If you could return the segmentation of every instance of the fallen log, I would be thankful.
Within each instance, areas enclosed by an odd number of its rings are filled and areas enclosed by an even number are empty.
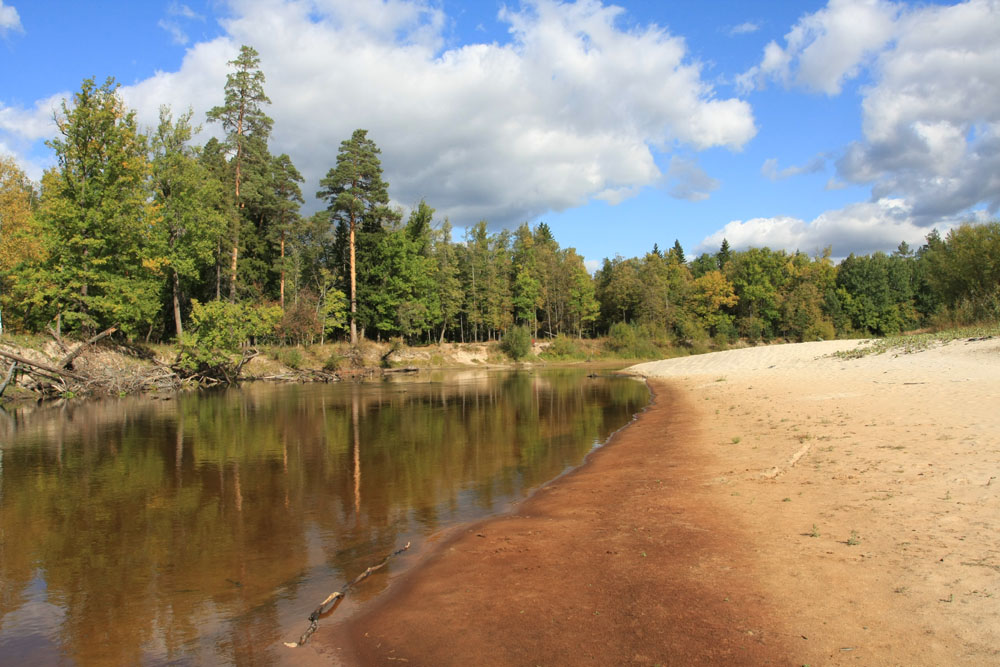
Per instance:
[[[353,580],[344,586],[340,591],[336,591],[327,597],[309,616],[310,626],[302,635],[298,642],[284,642],[287,647],[294,648],[303,646],[317,629],[319,619],[326,610],[328,606],[345,597],[350,588],[383,567],[394,557],[404,552],[410,548],[410,541],[405,546],[387,556],[382,562],[368,568]]]
[[[59,368],[66,368],[71,364],[73,360],[83,352],[86,347],[113,333],[118,330],[118,325],[116,324],[111,327],[99,333],[78,346],[61,360],[57,366]]]
[[[24,365],[32,367],[53,375],[64,377],[79,381],[85,381],[85,378],[75,373],[39,362],[34,361],[13,353],[2,350],[0,350],[0,356],[5,357]]]

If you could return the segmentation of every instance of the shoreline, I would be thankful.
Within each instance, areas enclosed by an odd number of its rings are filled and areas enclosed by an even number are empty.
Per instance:
[[[671,452],[660,452],[656,476],[649,469],[648,458],[657,447],[653,433],[668,428],[680,442],[697,426],[685,398],[665,384],[653,382],[650,405],[577,468],[548,483],[507,513],[451,530],[394,581],[390,590],[348,620],[320,628],[311,642],[312,650],[329,661],[345,664],[374,664],[401,660],[420,665],[476,664],[486,654],[494,664],[615,664],[628,655],[641,665],[683,659],[684,664],[715,664],[720,661],[775,665],[782,639],[773,630],[775,621],[754,581],[740,575],[750,566],[743,553],[726,553],[725,542],[736,533],[704,528],[708,525],[730,525],[734,517],[720,517],[702,503],[695,479],[686,471],[700,463],[698,449],[681,444]],[[634,503],[646,505],[643,523],[632,527]],[[621,501],[625,486],[635,503]],[[682,490],[691,492],[687,498],[676,497]],[[715,596],[713,588],[728,592]]]
[[[322,661],[371,664],[404,659],[411,664],[468,664],[488,655],[495,664],[980,664],[1000,659],[1000,554],[993,539],[1000,524],[1000,418],[990,406],[1000,405],[1000,339],[957,342],[915,354],[871,356],[848,361],[815,355],[800,345],[745,349],[641,365],[633,371],[647,376],[655,397],[649,408],[573,472],[556,479],[506,514],[457,530],[425,553],[380,599],[351,619],[319,629],[309,651]]]

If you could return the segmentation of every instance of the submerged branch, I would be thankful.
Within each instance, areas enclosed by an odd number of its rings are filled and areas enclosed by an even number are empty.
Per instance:
[[[407,542],[405,546],[387,556],[382,562],[368,568],[354,579],[343,587],[340,591],[336,591],[327,597],[309,616],[310,626],[302,635],[298,642],[285,642],[286,646],[293,648],[303,646],[317,629],[319,618],[327,610],[328,606],[345,597],[349,590],[355,585],[386,565],[392,558],[408,550],[411,542]]]

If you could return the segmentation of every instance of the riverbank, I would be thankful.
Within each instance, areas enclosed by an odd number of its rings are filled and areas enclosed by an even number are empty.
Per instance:
[[[576,471],[553,482],[509,514],[446,536],[374,606],[343,625],[322,627],[309,651],[345,663],[475,664],[487,656],[493,664],[984,664],[1000,659],[1000,554],[994,541],[1000,521],[1000,339],[959,341],[913,354],[888,353],[847,360],[826,355],[858,346],[852,341],[752,348],[640,365],[632,370],[648,378],[655,395],[652,406]]]
[[[475,343],[446,343],[413,347],[394,343],[363,340],[357,347],[341,342],[301,346],[265,346],[247,349],[237,374],[239,383],[256,381],[288,383],[331,382],[343,380],[364,380],[425,370],[449,370],[463,368],[498,369],[584,365],[595,368],[620,368],[634,361],[607,350],[602,339],[573,340],[561,347],[548,340],[533,342],[530,354],[517,362],[505,354],[498,341]],[[38,335],[5,335],[0,338],[0,401],[64,398],[95,398],[136,394],[168,395],[178,391],[220,385],[217,378],[207,381],[177,368],[178,346],[171,344],[147,345],[124,343],[107,338],[94,344],[69,341]],[[232,355],[234,367],[239,355]]]

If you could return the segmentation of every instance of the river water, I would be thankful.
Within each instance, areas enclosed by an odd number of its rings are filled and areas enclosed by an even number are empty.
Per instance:
[[[434,372],[390,382],[295,385],[253,385],[214,394],[189,394],[170,400],[135,398],[20,408],[0,414],[0,664],[269,664],[308,626],[307,616],[327,595],[410,540],[415,547],[354,589],[337,617],[381,592],[428,538],[443,528],[497,513],[582,460],[649,402],[646,386],[628,377],[587,377],[584,370]]]

